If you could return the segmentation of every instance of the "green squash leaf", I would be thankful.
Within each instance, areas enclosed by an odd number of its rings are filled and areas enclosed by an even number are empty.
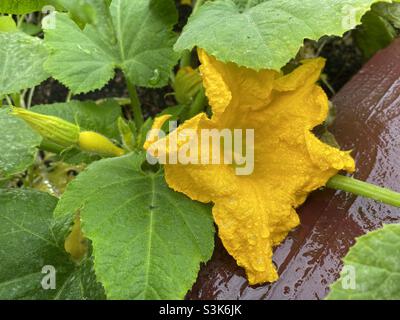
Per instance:
[[[396,28],[400,29],[400,3],[385,3],[381,2],[376,4],[372,7],[372,11],[388,21],[389,22]]]
[[[47,57],[47,53],[42,40],[38,38],[32,37],[22,32],[0,32],[0,75],[0,96],[7,94],[16,93],[24,89],[33,87],[39,84],[48,78],[48,74],[43,70],[43,63]]]
[[[63,9],[62,11],[67,11],[72,19],[82,28],[84,27],[86,23],[96,23],[100,20],[106,18],[107,21],[107,6],[109,6],[112,0],[53,0],[57,5]]]
[[[22,22],[19,28],[20,28],[21,31],[31,36],[34,36],[39,34],[42,30],[41,26],[37,25],[38,24]]]
[[[170,0],[113,0],[110,7],[103,1],[86,0],[86,2],[91,3],[95,9],[97,19],[93,23],[87,24],[83,30],[65,14],[56,14],[56,28],[46,30],[45,42],[51,53],[45,67],[54,77],[70,88],[75,93],[86,92],[101,88],[114,76],[114,69],[119,68],[123,70],[127,78],[135,85],[147,87],[162,87],[168,82],[169,75],[178,58],[172,47],[176,39],[172,29],[177,20],[177,15],[174,3]]]
[[[354,299],[365,299],[369,300],[384,299],[400,299],[400,225],[396,224],[392,225],[386,225],[381,229],[360,237],[344,259],[344,267],[340,279],[333,284],[327,299],[331,300]],[[346,279],[352,276],[355,279]]]
[[[25,14],[37,11],[41,11],[43,7],[49,4],[49,0],[1,0],[0,3],[0,13],[11,14]]]
[[[37,134],[23,121],[9,114],[9,109],[4,108],[0,110],[0,174],[7,177],[24,171],[33,164],[37,153],[37,150],[42,140],[41,136]]]
[[[175,46],[175,50],[191,49],[195,46],[205,49],[209,54],[224,62],[234,62],[240,65],[255,69],[274,69],[278,70],[294,57],[306,38],[316,40],[325,35],[340,35],[359,24],[362,17],[376,0],[325,0],[321,1],[309,0],[271,0],[256,4],[260,1],[254,1],[255,7],[251,1],[218,0],[205,3],[189,20]]]
[[[193,201],[181,194],[172,191],[166,184],[162,173],[144,172],[141,168],[146,155],[134,153],[123,157],[102,160],[91,165],[68,186],[55,211],[57,217],[70,216],[80,209],[83,233],[93,242],[93,253],[95,257],[95,268],[98,278],[104,285],[108,298],[115,299],[182,299],[196,280],[200,265],[211,257],[214,241],[214,230],[210,207]]]
[[[364,57],[367,59],[371,58],[374,55],[380,50],[388,46],[396,37],[397,33],[393,26],[384,18],[372,11],[366,13],[362,19],[362,25],[357,28],[354,34],[355,36],[356,43],[363,53]]]
[[[104,290],[95,278],[91,259],[87,259],[78,266],[73,263],[64,249],[65,229],[61,228],[53,228],[54,223],[52,214],[58,200],[46,193],[30,190],[12,189],[10,190],[0,190],[0,259],[1,263],[0,274],[0,299],[105,299]],[[55,289],[44,289],[42,285],[44,278],[48,273],[44,267],[51,266],[56,270]]]

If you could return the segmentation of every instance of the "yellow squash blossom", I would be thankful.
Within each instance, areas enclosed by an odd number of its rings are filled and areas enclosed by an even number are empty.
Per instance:
[[[324,92],[316,83],[324,66],[324,59],[314,59],[306,61],[290,74],[286,75],[270,70],[255,71],[229,63],[222,63],[199,49],[202,77],[213,113],[211,119],[205,114],[201,114],[187,121],[177,129],[178,134],[185,129],[254,129],[254,172],[247,176],[236,176],[235,165],[193,164],[165,164],[166,180],[170,187],[185,194],[194,200],[206,203],[214,202],[213,215],[219,230],[219,235],[226,249],[246,271],[250,284],[272,282],[278,280],[278,274],[272,261],[273,247],[282,242],[290,230],[299,225],[299,218],[295,209],[303,203],[309,193],[325,185],[327,181],[341,170],[354,171],[356,164],[348,152],[344,152],[323,143],[313,135],[312,129],[325,121],[328,113],[328,100]],[[145,147],[151,149],[164,141],[168,147],[171,135],[157,142],[148,141]],[[155,122],[155,127],[159,127],[168,118],[164,117]],[[164,148],[166,153],[171,152],[170,148]]]

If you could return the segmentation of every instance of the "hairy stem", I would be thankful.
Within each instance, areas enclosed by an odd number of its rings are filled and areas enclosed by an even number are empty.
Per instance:
[[[197,0],[194,6],[192,12],[192,14],[193,16],[204,2],[204,0]]]
[[[22,25],[25,19],[26,15],[18,15],[17,18],[17,27],[20,28],[21,28]]]
[[[128,80],[127,81],[127,86],[129,94],[131,101],[131,106],[134,117],[134,121],[137,128],[141,128],[144,123],[144,118],[143,113],[141,108],[141,104],[139,100],[135,86]]]
[[[340,190],[352,193],[356,195],[368,198],[388,204],[396,207],[400,207],[400,193],[362,181],[350,177],[339,175],[337,175],[330,180],[329,180],[326,186],[331,189]]]
[[[189,119],[195,116],[204,110],[204,109],[207,104],[207,97],[206,97],[204,89],[202,88],[196,96],[191,106],[190,107],[188,115],[188,119]]]
[[[17,107],[22,107],[21,102],[21,94],[19,93],[14,93],[16,94],[12,94],[11,97],[13,102],[12,106],[13,105]]]
[[[66,98],[66,102],[70,102],[73,96],[73,95],[72,91],[69,91]]]
[[[30,88],[28,97],[27,102],[27,107],[28,109],[31,108],[32,104],[33,96],[35,91],[35,87],[31,88],[31,90]]]
[[[192,53],[191,51],[186,49],[182,53],[180,64],[180,66],[181,68],[188,67],[192,65]]]
[[[7,102],[8,106],[13,106],[13,103],[9,95],[6,95],[5,98]]]

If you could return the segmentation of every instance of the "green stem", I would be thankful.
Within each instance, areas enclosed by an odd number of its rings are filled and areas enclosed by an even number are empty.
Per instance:
[[[186,49],[182,53],[180,64],[180,66],[181,68],[188,67],[192,65],[192,53],[191,51]]]
[[[189,119],[195,116],[204,110],[204,109],[207,104],[207,97],[206,97],[204,89],[202,88],[196,96],[191,106],[190,107],[188,114],[188,119]]]
[[[26,108],[26,104],[25,101],[26,95],[29,89],[25,89],[25,91],[24,89],[20,95],[20,99],[19,97],[21,107],[24,108]]]
[[[141,128],[144,123],[144,118],[141,107],[141,104],[139,100],[135,86],[128,80],[127,81],[127,86],[129,94],[131,101],[131,106],[134,117],[135,124],[137,128]]]
[[[17,18],[17,28],[21,28],[23,21],[24,23],[25,15],[18,15]]]
[[[72,91],[69,91],[66,98],[66,102],[70,102],[73,96],[73,95]]]
[[[194,6],[192,12],[192,14],[193,16],[204,2],[204,0],[197,0]]]
[[[40,149],[57,154],[59,154],[66,150],[66,148],[54,143],[47,139],[43,139],[40,146]]]
[[[34,188],[35,175],[35,171],[34,167],[31,166],[27,171],[27,177],[28,187],[32,188],[33,186]]]
[[[356,195],[368,198],[388,204],[396,207],[400,207],[400,193],[381,187],[349,177],[340,175],[337,175],[330,180],[329,180],[326,186],[331,189],[340,190],[352,193]]]
[[[252,0],[247,0],[246,6],[246,10],[249,9],[252,4]]]
[[[5,96],[8,106],[13,106],[13,103],[9,95],[7,95]]]
[[[31,108],[32,104],[33,96],[35,91],[35,87],[31,88],[31,90],[30,88],[28,97],[27,102],[27,107],[28,109]]]
[[[14,104],[12,104],[16,107],[22,107],[21,102],[21,94],[19,93],[14,93],[16,94],[12,94],[11,97]]]
[[[106,102],[106,101],[110,99],[115,101],[116,102],[121,106],[125,106],[130,105],[131,101],[130,98],[126,98],[115,97],[111,98],[104,98],[96,100],[96,104],[102,104]]]

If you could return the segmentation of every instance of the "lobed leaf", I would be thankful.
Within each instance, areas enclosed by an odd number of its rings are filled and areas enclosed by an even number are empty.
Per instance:
[[[179,51],[197,46],[224,62],[234,62],[239,65],[255,69],[273,69],[278,70],[294,57],[303,43],[304,39],[311,39],[316,40],[326,35],[336,35],[340,36],[360,23],[361,18],[377,0],[271,0],[262,2],[258,1],[226,0],[218,0],[205,3],[190,19],[183,32],[175,45],[175,49]]]
[[[82,29],[65,14],[57,14],[56,29],[46,29],[45,42],[51,53],[45,66],[50,73],[76,93],[86,92],[101,88],[114,76],[114,69],[119,68],[123,70],[127,78],[135,85],[147,87],[162,87],[168,82],[170,72],[179,57],[172,48],[176,38],[172,28],[178,19],[174,3],[170,0],[113,0],[109,8],[105,1],[84,0],[86,4],[91,4],[97,18]]]
[[[370,59],[374,55],[380,50],[388,46],[395,39],[397,35],[396,31],[392,25],[384,18],[375,12],[371,11],[366,13],[362,19],[362,25],[357,28],[354,34],[354,38],[358,46],[363,53],[365,58]]]
[[[49,0],[1,0],[0,5],[0,13],[11,14],[25,14],[37,11],[41,11],[43,7],[49,4]]]
[[[92,241],[96,273],[106,290],[108,298],[115,299],[182,299],[195,281],[201,263],[210,259],[213,250],[214,230],[210,207],[193,201],[181,194],[170,190],[166,184],[162,173],[144,172],[141,168],[145,158],[143,154],[134,153],[123,157],[102,160],[91,165],[68,186],[55,211],[57,217],[71,216],[80,209],[83,232]]]

